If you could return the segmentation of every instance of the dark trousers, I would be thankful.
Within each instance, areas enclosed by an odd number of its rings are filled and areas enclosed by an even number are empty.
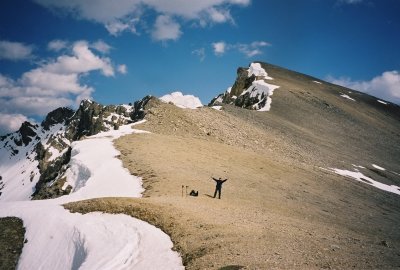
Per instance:
[[[221,196],[221,189],[216,188],[215,190],[214,197],[215,199],[218,191],[218,197],[220,200]]]

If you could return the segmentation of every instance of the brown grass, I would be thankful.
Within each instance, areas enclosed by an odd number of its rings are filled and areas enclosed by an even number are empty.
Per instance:
[[[240,139],[228,145],[221,134],[192,136],[199,125],[180,125],[184,132],[175,132],[169,125],[175,110],[183,124],[187,116],[179,109],[166,105],[157,105],[158,110],[169,109],[169,118],[158,121],[154,114],[150,124],[145,124],[139,128],[152,128],[153,134],[136,134],[123,137],[114,143],[120,149],[122,162],[134,174],[143,177],[145,192],[143,199],[114,198],[93,200],[68,204],[67,208],[80,212],[101,211],[113,213],[125,213],[144,220],[162,229],[170,236],[188,269],[287,269],[356,268],[361,269],[392,268],[400,265],[400,257],[396,249],[399,245],[399,234],[396,229],[400,211],[397,196],[374,189],[366,185],[342,178],[303,162],[296,162],[267,151],[258,151],[240,144]],[[229,178],[223,187],[221,200],[211,198],[215,186],[210,176]],[[182,185],[199,191],[199,197],[182,196]],[[388,246],[382,245],[382,241],[387,241]]]

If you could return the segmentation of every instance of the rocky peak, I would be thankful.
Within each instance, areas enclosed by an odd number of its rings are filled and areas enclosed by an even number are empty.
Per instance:
[[[41,124],[41,125],[45,130],[49,130],[50,127],[56,124],[61,124],[65,123],[73,116],[74,112],[72,109],[65,107],[61,107],[54,110],[47,115],[45,119]]]
[[[273,92],[278,86],[267,83],[274,78],[269,77],[266,71],[263,67],[263,64],[259,62],[254,62],[249,65],[249,68],[238,68],[237,73],[237,77],[232,87],[228,88],[228,90],[214,98],[209,104],[209,106],[214,106],[226,104],[233,104],[236,106],[248,109],[263,111],[268,111],[270,108],[271,100],[270,96],[272,96]]]
[[[136,120],[144,119],[146,112],[146,107],[149,102],[150,101],[155,98],[150,95],[147,96],[140,100],[135,102],[134,105],[134,109],[131,116],[133,120],[138,121]]]
[[[22,142],[25,146],[29,144],[32,140],[37,135],[36,130],[38,127],[38,125],[31,124],[30,122],[25,121],[21,126],[19,130],[18,131],[21,137],[21,140]],[[17,142],[16,143],[18,146]]]

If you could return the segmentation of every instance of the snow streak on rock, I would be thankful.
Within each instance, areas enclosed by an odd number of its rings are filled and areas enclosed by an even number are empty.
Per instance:
[[[209,106],[219,106],[223,104],[233,104],[236,106],[259,111],[270,111],[272,99],[273,91],[280,87],[269,83],[273,78],[269,76],[266,70],[262,67],[260,63],[251,63],[248,69],[240,68],[238,70],[238,75],[234,85],[223,93],[216,97],[210,102]]]

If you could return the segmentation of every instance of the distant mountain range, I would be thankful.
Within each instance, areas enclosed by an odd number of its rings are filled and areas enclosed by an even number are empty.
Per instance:
[[[242,118],[247,116],[242,111],[234,110],[231,106],[260,111],[270,111],[253,116],[252,120],[258,125],[271,127],[277,132],[285,135],[307,157],[317,159],[331,165],[336,164],[345,157],[351,162],[367,158],[370,162],[379,161],[393,168],[397,166],[400,159],[400,106],[350,89],[339,86],[299,73],[287,70],[267,63],[255,62],[247,68],[237,68],[237,78],[232,87],[215,97],[208,105],[215,108],[225,106],[226,111]],[[102,131],[106,131],[144,118],[148,101],[154,97],[148,96],[132,105],[113,105],[105,106],[90,100],[83,100],[76,112],[68,108],[59,108],[49,113],[40,125],[24,122],[18,131],[0,137],[0,200],[52,198],[70,193],[70,187],[64,185],[65,181],[64,174],[70,158],[72,142]],[[198,99],[194,97],[190,98],[175,94],[163,98],[173,103],[173,97],[178,95],[180,104],[183,99],[195,107],[201,105]]]

